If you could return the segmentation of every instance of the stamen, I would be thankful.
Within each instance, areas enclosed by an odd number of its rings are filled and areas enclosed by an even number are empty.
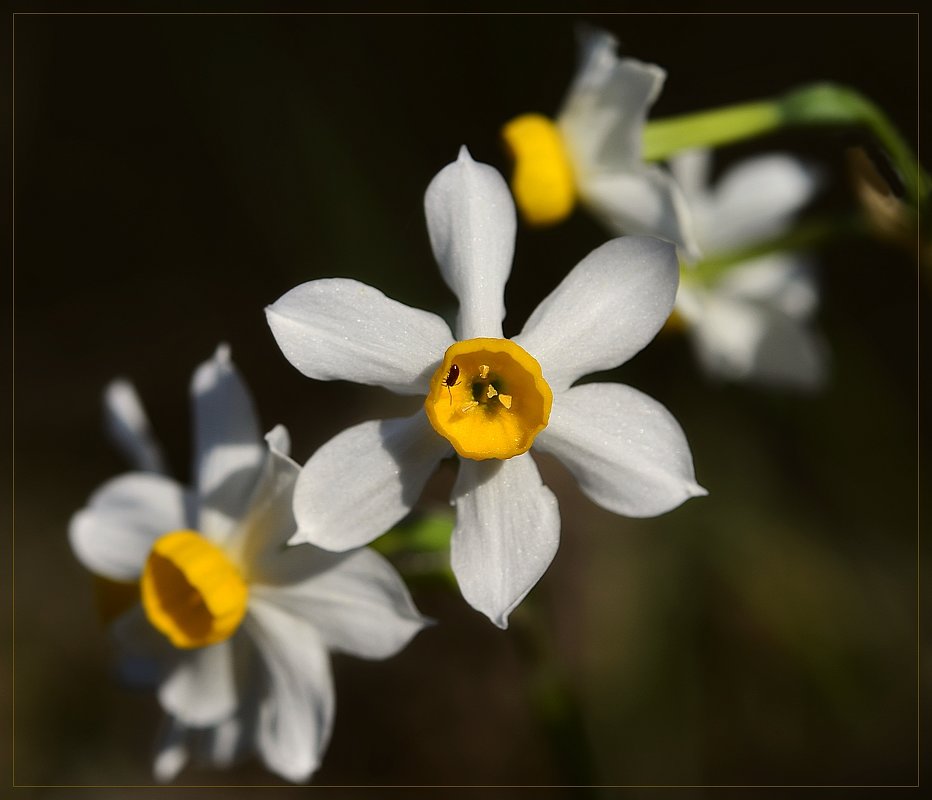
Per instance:
[[[444,360],[431,380],[431,389],[425,401],[425,410],[434,429],[449,440],[460,456],[477,460],[510,458],[528,451],[536,435],[547,425],[552,403],[552,394],[536,361],[518,345],[507,339],[478,338],[455,343],[445,352]],[[454,383],[447,379],[454,364],[457,368],[458,381]]]

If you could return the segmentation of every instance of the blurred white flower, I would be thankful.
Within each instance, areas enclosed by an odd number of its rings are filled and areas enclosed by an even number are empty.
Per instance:
[[[221,768],[255,750],[269,769],[291,781],[306,781],[318,766],[332,729],[334,696],[327,651],[337,650],[368,658],[386,658],[401,649],[424,624],[399,576],[383,557],[369,550],[335,554],[310,546],[284,547],[297,530],[290,507],[298,466],[288,458],[288,435],[280,425],[262,439],[249,392],[230,360],[228,349],[223,346],[195,372],[191,386],[194,418],[194,489],[186,488],[160,473],[163,463],[136,392],[124,381],[111,384],[105,396],[109,431],[141,470],[106,482],[71,520],[69,535],[75,555],[94,574],[125,584],[139,583],[141,599],[114,622],[114,633],[128,655],[157,666],[159,700],[167,716],[153,767],[160,781],[172,780],[189,760]],[[325,491],[340,491],[331,480]]]
[[[805,254],[782,251],[755,257],[730,266],[721,277],[703,280],[701,269],[684,268],[675,307],[686,326],[698,358],[708,372],[726,378],[814,389],[825,377],[825,347],[809,325],[818,302],[812,260]],[[671,160],[671,168],[685,194],[694,217],[697,237],[705,258],[713,260],[773,239],[785,231],[799,210],[812,198],[818,184],[815,172],[793,157],[776,154],[748,159],[727,170],[712,189],[709,184],[711,154],[704,150],[683,152]]]
[[[555,122],[539,114],[525,114],[510,121],[501,132],[515,159],[512,187],[519,208],[527,221],[533,224],[550,224],[568,216],[577,199],[615,233],[654,235],[678,245],[692,257],[699,257],[686,202],[671,175],[660,166],[645,164],[642,159],[642,139],[648,111],[659,95],[667,73],[660,67],[616,55],[617,41],[611,34],[595,28],[580,29],[580,65]]]
[[[271,329],[286,358],[306,376],[324,380],[342,379],[382,386],[399,393],[426,396],[424,407],[411,417],[367,422],[350,428],[323,445],[302,469],[295,491],[295,514],[299,529],[296,539],[338,551],[360,546],[381,535],[411,510],[429,476],[452,448],[462,457],[453,496],[457,519],[451,542],[451,564],[465,599],[503,629],[509,615],[544,573],[557,551],[560,522],[555,496],[544,486],[528,448],[532,445],[563,460],[589,497],[607,509],[632,516],[656,516],[705,491],[695,481],[690,450],[680,426],[663,406],[632,388],[603,382],[573,387],[578,378],[625,363],[654,337],[672,310],[679,272],[674,246],[648,237],[614,239],[587,256],[536,309],[518,337],[503,339],[504,287],[511,269],[516,227],[514,204],[502,177],[492,167],[474,162],[463,147],[458,160],[437,174],[426,191],[425,208],[431,245],[444,279],[460,301],[456,340],[441,317],[393,301],[374,288],[350,279],[317,279],[294,288],[266,310]]]

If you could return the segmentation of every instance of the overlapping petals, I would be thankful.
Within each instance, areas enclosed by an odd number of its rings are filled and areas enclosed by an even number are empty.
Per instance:
[[[580,65],[557,119],[576,177],[579,197],[589,210],[615,234],[644,234],[657,236],[680,246],[690,259],[699,258],[699,251],[688,206],[678,185],[663,168],[642,163],[643,130],[649,110],[661,92],[667,74],[660,67],[617,55],[617,40],[604,30],[583,28],[580,38]]]
[[[667,74],[661,67],[632,59],[619,59],[616,54],[617,40],[604,30],[583,27],[580,31],[580,64],[558,116],[558,122],[576,164],[594,172],[604,168],[632,167],[640,163],[643,127],[649,110],[661,92]]]
[[[733,264],[723,276],[708,284],[686,275],[677,300],[677,309],[689,326],[693,345],[701,364],[711,374],[735,380],[750,380],[805,389],[817,388],[825,376],[826,349],[808,323],[819,301],[809,257],[796,253],[778,252]],[[693,208],[702,247],[709,257],[721,257],[777,237],[790,223],[794,215],[810,200],[820,184],[817,172],[797,159],[777,153],[744,161],[726,171],[714,187],[708,185],[712,155],[707,151],[691,151],[678,155],[670,164]]]
[[[295,542],[307,541],[327,549],[342,551],[367,544],[386,531],[411,511],[428,479],[444,456],[450,452],[450,444],[433,431],[423,411],[410,417],[365,422],[345,430],[319,448],[301,471],[294,493],[294,508],[298,526]]]
[[[329,741],[332,729],[335,706],[329,660],[326,648],[309,623],[256,597],[251,604],[246,627],[261,653],[269,687],[260,701],[256,746],[269,768],[293,782],[305,781],[319,765],[319,758]]]

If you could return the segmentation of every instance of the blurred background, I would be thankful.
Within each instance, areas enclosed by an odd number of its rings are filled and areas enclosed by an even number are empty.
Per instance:
[[[105,383],[119,374],[135,381],[178,478],[189,470],[187,384],[192,371],[224,340],[254,392],[264,426],[288,425],[301,463],[335,432],[362,420],[411,412],[417,402],[374,389],[306,380],[283,359],[266,326],[262,308],[301,281],[339,275],[373,283],[392,298],[450,316],[456,310],[431,258],[421,204],[428,181],[467,143],[475,159],[509,169],[497,132],[509,118],[526,111],[556,112],[575,68],[574,24],[583,19],[615,32],[622,53],[664,66],[669,76],[652,118],[775,95],[817,79],[849,84],[881,105],[914,148],[918,142],[918,19],[912,16],[17,16],[15,20],[15,639],[15,688],[2,702],[15,705],[12,762],[16,784],[147,784],[159,712],[154,695],[119,686],[109,640],[97,617],[91,580],[68,549],[67,521],[99,484],[127,468],[102,434],[100,399]],[[504,633],[437,582],[412,583],[416,604],[439,622],[388,663],[335,659],[338,712],[333,740],[314,783],[325,785],[414,784],[912,784],[917,780],[918,574],[917,466],[929,433],[918,442],[917,356],[929,338],[916,321],[929,311],[929,284],[919,285],[913,255],[876,240],[834,242],[819,253],[822,304],[816,321],[833,355],[827,388],[809,395],[714,382],[701,373],[684,338],[666,333],[609,378],[633,385],[668,406],[688,434],[699,480],[711,493],[655,520],[628,520],[603,511],[585,498],[558,462],[537,460],[562,507],[562,545],[553,565]],[[551,230],[519,229],[505,331],[510,336],[571,267],[608,237],[583,211]],[[845,149],[867,141],[859,131],[810,130],[768,137],[720,151],[719,165],[765,150],[796,153],[822,164],[830,178],[816,209],[850,211],[857,205],[845,176]],[[252,760],[227,773],[187,769],[182,784],[279,784]],[[455,473],[447,464],[428,486],[424,508],[444,507]],[[547,697],[554,675],[576,705]],[[34,796],[66,797],[66,789],[34,788]]]

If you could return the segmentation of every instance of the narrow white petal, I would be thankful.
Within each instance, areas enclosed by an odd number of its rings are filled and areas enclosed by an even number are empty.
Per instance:
[[[200,759],[214,768],[222,770],[230,767],[241,757],[252,743],[249,727],[244,723],[241,712],[236,715],[214,726],[203,731],[201,740],[199,744],[199,755]]]
[[[233,655],[231,641],[227,640],[210,646],[182,652],[175,667],[162,683],[158,692],[160,703],[165,710],[189,726],[203,726],[215,724],[235,713],[237,706],[237,695],[234,677]]]
[[[772,154],[741,161],[725,173],[714,188],[708,213],[708,225],[701,235],[709,252],[722,253],[777,236],[790,224],[793,216],[811,200],[819,185],[818,171],[789,155]]]
[[[309,545],[299,545],[277,553],[266,563],[263,583],[253,585],[251,594],[307,620],[315,629],[329,648],[372,659],[387,658],[401,650],[427,622],[417,610],[400,576],[387,560],[374,551],[363,549],[347,553],[331,553]]]
[[[278,553],[298,529],[293,514],[293,494],[299,468],[280,447],[289,445],[287,430],[282,426],[277,426],[266,437],[268,448],[251,498],[243,515],[224,544],[224,550],[238,564],[245,575],[251,576],[258,563],[270,554]]]
[[[124,379],[117,379],[108,384],[104,393],[105,428],[113,442],[136,470],[164,474],[166,471],[163,453],[153,435],[148,417],[133,384]]]
[[[659,95],[667,74],[660,67],[629,58],[619,59],[616,53],[617,42],[611,34],[598,29],[584,28],[580,30],[580,65],[558,116],[558,122],[578,172],[583,175],[608,169],[629,169],[641,161],[643,127],[650,107]]]
[[[681,151],[670,158],[668,163],[671,173],[681,189],[687,201],[691,207],[706,202],[709,194],[708,188],[712,166],[712,150],[701,148]]]
[[[241,513],[249,498],[265,455],[265,447],[249,390],[231,361],[228,346],[220,345],[213,357],[198,367],[192,379],[191,389],[194,423],[194,473],[198,492],[203,501],[204,517],[199,524],[206,536],[217,539]]]
[[[683,431],[672,415],[658,402],[631,387],[617,384],[595,383],[575,387],[555,396],[549,425],[537,438],[535,445],[559,458],[575,476],[584,492],[595,502],[613,512],[634,517],[650,517],[671,510],[691,497],[705,495],[706,491],[696,483],[690,450]]]
[[[425,194],[425,210],[431,246],[445,281],[456,295],[460,304],[457,332],[458,339],[502,336],[501,323],[505,316],[504,288],[511,270],[516,230],[516,214],[513,200],[504,179],[493,167],[473,161],[464,146],[457,160],[440,171],[431,182]]]
[[[99,575],[118,581],[137,580],[154,541],[167,532],[190,527],[194,504],[192,496],[171,479],[152,473],[129,473],[107,481],[91,498],[87,506],[72,517],[69,528],[69,538],[74,553],[86,568]]]
[[[273,334],[286,359],[306,376],[321,380],[345,380],[384,387],[400,394],[426,393],[431,376],[452,340],[450,329],[441,318],[431,313],[410,307],[387,297],[379,290],[354,280],[337,278],[312,281],[295,287],[266,309],[266,316]]]
[[[681,247],[689,258],[697,259],[701,252],[695,235],[692,215],[682,191],[669,173],[659,166],[638,166],[628,171],[603,171],[580,182],[581,200],[609,230],[616,234],[643,234],[657,237]]]
[[[268,690],[260,703],[257,739],[258,749],[268,768],[287,779],[296,782],[306,781],[317,768],[331,734],[335,705],[329,660],[326,649],[309,623],[258,598],[254,597],[245,623],[263,658],[267,672]]]
[[[506,629],[509,615],[538,581],[554,558],[559,544],[560,520],[556,497],[542,482],[535,463],[529,453],[504,461],[493,460],[477,461],[461,459],[460,469],[453,493],[457,519],[451,542],[451,565],[465,599],[471,606],[485,614],[498,627]]]
[[[323,445],[300,471],[294,494],[294,513],[299,527],[294,542],[308,542],[330,550],[343,551],[367,544],[388,530],[409,512],[419,497],[424,485],[440,461],[450,450],[450,444],[434,431],[423,410],[410,417],[369,421],[347,429]]]
[[[610,241],[589,254],[536,309],[515,341],[540,362],[544,377],[555,392],[568,387],[575,380],[592,372],[613,368],[626,361],[643,348],[661,328],[672,310],[679,278],[679,268],[674,246],[649,237],[625,237]]]
[[[165,717],[156,741],[156,753],[153,765],[153,773],[156,780],[161,783],[167,783],[174,780],[189,760],[189,739],[191,735],[186,726],[180,721],[169,715]]]

